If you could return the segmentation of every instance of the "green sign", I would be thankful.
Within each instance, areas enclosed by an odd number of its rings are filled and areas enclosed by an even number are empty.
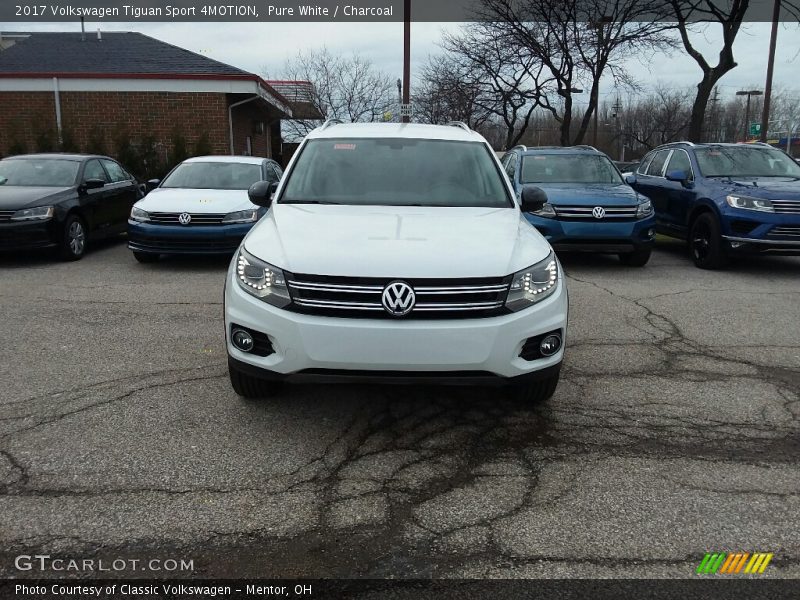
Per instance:
[[[756,136],[760,134],[761,132],[761,124],[759,123],[750,123],[749,132],[751,136]]]

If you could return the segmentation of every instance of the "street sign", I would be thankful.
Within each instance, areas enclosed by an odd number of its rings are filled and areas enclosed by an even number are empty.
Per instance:
[[[401,104],[400,107],[400,113],[401,117],[411,117],[412,115],[412,104]]]
[[[756,136],[760,134],[761,132],[761,124],[759,123],[750,123],[749,130],[750,135],[752,136]]]

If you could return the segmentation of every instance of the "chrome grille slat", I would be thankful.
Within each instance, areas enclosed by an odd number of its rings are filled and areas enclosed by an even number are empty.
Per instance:
[[[636,216],[637,206],[606,206],[602,205],[586,206],[577,206],[553,205],[557,217],[580,218],[595,218],[592,213],[593,209],[597,206],[603,207],[605,213],[604,219],[613,218],[633,218]]]
[[[226,214],[227,213],[188,213],[191,218],[191,222],[187,225],[221,224]],[[159,212],[150,212],[150,222],[157,224],[179,224],[179,216],[184,213]]]
[[[17,211],[12,210],[10,211],[0,211],[0,221],[7,221],[11,220],[12,215]]]
[[[288,282],[290,287],[298,289],[318,291],[341,292],[364,293],[380,293],[384,289],[380,286],[366,286],[348,285],[326,284],[321,284],[306,282],[301,282],[290,280]]]
[[[770,200],[776,213],[781,214],[800,214],[800,201],[782,200]]]
[[[795,237],[800,238],[800,226],[776,226],[771,229],[768,234],[769,237]]]

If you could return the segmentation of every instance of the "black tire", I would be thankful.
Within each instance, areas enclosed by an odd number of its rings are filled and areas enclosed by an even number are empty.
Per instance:
[[[239,396],[249,399],[266,398],[272,397],[278,393],[282,387],[282,382],[275,382],[253,377],[238,370],[229,363],[229,375],[232,387]]]
[[[140,263],[144,263],[144,264],[157,262],[160,259],[160,255],[156,253],[141,252],[133,251],[134,258]]]
[[[693,261],[698,268],[711,270],[723,268],[728,262],[723,247],[719,224],[715,216],[709,212],[704,212],[697,217],[691,225],[688,240]]]
[[[85,222],[76,214],[69,214],[65,221],[61,242],[59,248],[59,252],[62,259],[68,261],[73,261],[81,259],[85,253],[88,240],[88,235]]]
[[[651,256],[651,249],[647,248],[648,249],[641,249],[628,253],[619,254],[619,260],[624,265],[634,267],[642,267],[647,264]]]
[[[526,404],[534,404],[541,403],[549,399],[554,393],[557,387],[560,376],[560,370],[554,376],[527,384],[521,384],[514,387],[512,392],[512,396],[515,401]]]

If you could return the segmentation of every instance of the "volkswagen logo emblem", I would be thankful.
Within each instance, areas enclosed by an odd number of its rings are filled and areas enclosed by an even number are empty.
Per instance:
[[[382,305],[387,312],[393,316],[399,317],[408,314],[413,308],[415,304],[415,294],[413,288],[405,282],[401,281],[394,281],[386,285],[382,294]]]
[[[592,214],[594,218],[599,219],[603,219],[605,216],[606,212],[604,208],[600,206],[597,206],[592,209]]]
[[[188,213],[184,212],[179,215],[178,220],[180,224],[184,225],[188,225],[191,221],[191,215]]]

